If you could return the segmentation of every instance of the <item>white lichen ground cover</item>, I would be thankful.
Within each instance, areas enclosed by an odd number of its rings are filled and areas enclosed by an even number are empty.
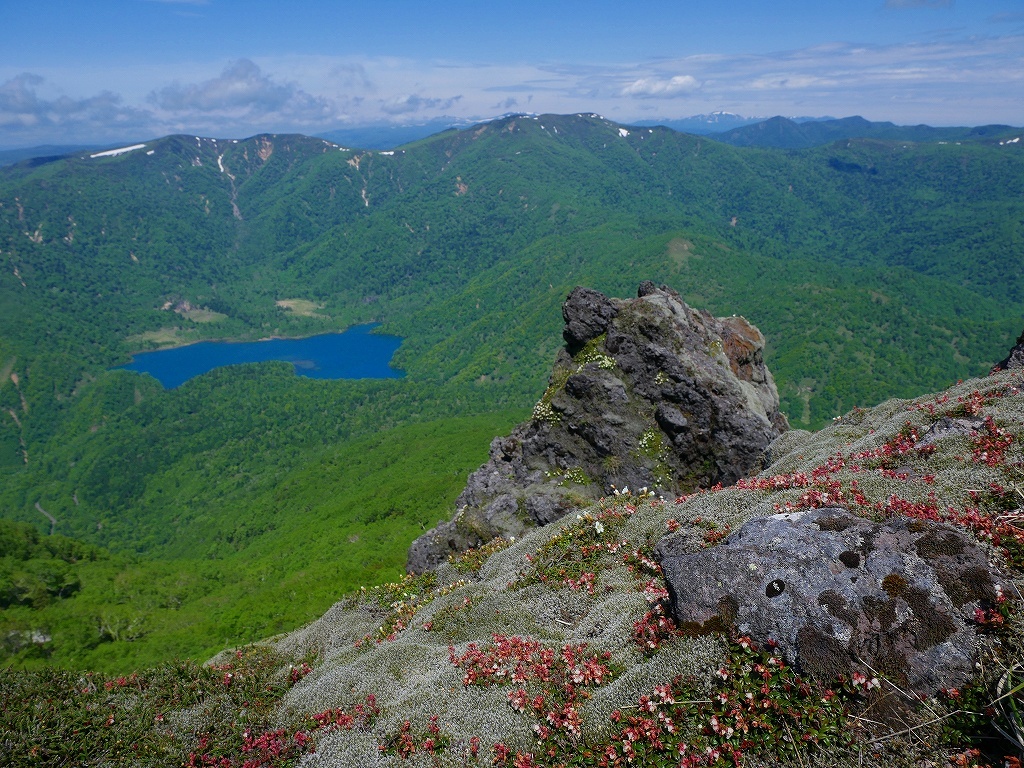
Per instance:
[[[711,685],[729,650],[723,636],[665,637],[652,649],[637,641],[637,626],[651,620],[652,600],[659,600],[656,571],[646,572],[641,557],[670,529],[692,537],[695,548],[712,544],[750,518],[800,506],[846,505],[864,515],[915,514],[962,522],[965,510],[983,507],[980,496],[1002,487],[1002,500],[1024,486],[1020,444],[1024,410],[1019,371],[956,384],[947,392],[910,401],[891,400],[869,410],[856,410],[817,433],[790,431],[773,444],[767,470],[739,487],[702,492],[681,500],[623,494],[534,532],[483,559],[477,572],[469,564],[440,566],[433,583],[421,577],[393,587],[370,590],[341,601],[310,626],[267,642],[279,652],[295,658],[315,654],[317,662],[283,699],[277,713],[278,726],[292,728],[329,709],[347,711],[372,696],[381,712],[364,728],[311,729],[317,745],[300,763],[307,766],[490,765],[496,743],[509,750],[510,761],[530,754],[542,759],[536,725],[548,729],[552,718],[511,705],[512,693],[530,683],[501,678],[490,685],[466,684],[467,651],[495,648],[496,637],[534,639],[558,655],[567,645],[608,665],[608,676],[571,702],[579,723],[561,726],[568,740],[584,745],[602,744],[622,728],[612,718],[636,710],[641,697],[681,676]],[[936,420],[946,413],[991,417],[994,431],[977,436],[954,432],[935,440],[933,452],[912,447]],[[993,536],[1011,547],[1017,518],[992,516],[972,529],[1005,566],[1005,551],[991,544]],[[420,745],[415,753],[402,752],[402,744]],[[598,548],[580,560],[582,547]],[[1013,590],[1021,572],[1013,568]]]

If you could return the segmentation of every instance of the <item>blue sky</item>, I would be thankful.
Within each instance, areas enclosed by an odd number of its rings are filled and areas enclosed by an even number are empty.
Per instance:
[[[420,122],[443,115],[477,119],[512,111],[573,113],[597,112],[617,121],[678,118],[722,109],[744,115],[861,116],[905,124],[966,125],[997,123],[1024,125],[1024,2],[1020,0],[847,0],[696,1],[522,0],[502,4],[485,0],[354,0],[273,2],[269,0],[4,0],[0,5],[3,45],[0,54],[0,147],[145,139],[176,132],[236,138],[259,132],[314,132],[364,124]]]

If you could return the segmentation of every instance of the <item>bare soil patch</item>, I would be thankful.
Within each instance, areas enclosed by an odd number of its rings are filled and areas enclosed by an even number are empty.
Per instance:
[[[326,317],[316,311],[323,308],[324,304],[318,304],[309,300],[294,298],[296,299],[282,299],[275,302],[276,306],[289,311],[296,315],[310,317]]]

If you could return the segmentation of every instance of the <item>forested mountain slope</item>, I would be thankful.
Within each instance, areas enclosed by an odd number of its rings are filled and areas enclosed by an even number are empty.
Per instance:
[[[14,760],[47,764],[110,765],[484,766],[833,766],[1012,765],[1021,748],[1022,652],[1019,594],[1024,533],[1018,526],[1022,415],[1020,369],[960,383],[942,392],[851,411],[816,434],[794,429],[773,443],[765,472],[737,483],[664,500],[644,493],[613,493],[572,515],[510,540],[498,538],[423,575],[346,594],[317,620],[293,632],[223,652],[203,665],[174,661],[122,676],[50,670],[0,670],[0,731]],[[709,615],[680,615],[698,590],[712,597]],[[680,589],[680,562],[705,567],[690,577]],[[802,626],[795,647],[785,625]]]
[[[273,540],[273,519],[301,508],[320,480],[301,474],[347,441],[390,428],[447,417],[489,413],[494,434],[523,416],[536,398],[557,346],[559,304],[576,283],[624,296],[643,278],[672,284],[690,304],[718,315],[743,314],[764,331],[784,410],[795,426],[817,426],[852,407],[938,388],[959,377],[983,374],[1021,327],[1024,158],[1021,144],[987,140],[950,144],[851,140],[800,152],[738,148],[665,129],[622,127],[591,115],[509,118],[429,138],[393,152],[345,150],[321,139],[276,135],[229,141],[175,135],[129,149],[4,168],[0,178],[0,515],[49,526],[40,508],[57,519],[57,532],[146,558],[196,556],[216,559]],[[170,392],[135,374],[106,371],[139,349],[206,338],[253,338],[314,333],[372,320],[407,338],[394,362],[409,373],[405,380],[323,382],[297,378],[281,363],[211,373]],[[443,516],[405,503],[394,508],[418,528]],[[398,568],[405,550],[396,545],[391,566]]]

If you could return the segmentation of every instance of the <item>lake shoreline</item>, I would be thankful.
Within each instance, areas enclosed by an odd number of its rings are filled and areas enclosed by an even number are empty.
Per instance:
[[[366,326],[380,327],[384,322],[377,320],[351,324],[340,330],[333,330],[319,331],[311,334],[295,335],[275,334],[254,339],[236,338],[206,338],[181,342],[173,342],[153,348],[134,350],[128,353],[132,359],[137,355],[142,354],[182,348],[203,343],[255,343],[279,340],[298,340],[320,335],[337,334],[342,334],[359,327]]]
[[[110,370],[126,370],[153,375],[167,389],[174,389],[193,378],[218,368],[233,365],[277,361],[291,363],[297,376],[322,379],[402,378],[406,373],[391,366],[391,361],[405,338],[391,334],[373,333],[382,323],[372,322],[352,325],[340,331],[330,331],[304,336],[275,335],[255,340],[208,339],[138,352],[132,355],[130,362],[114,367]]]

